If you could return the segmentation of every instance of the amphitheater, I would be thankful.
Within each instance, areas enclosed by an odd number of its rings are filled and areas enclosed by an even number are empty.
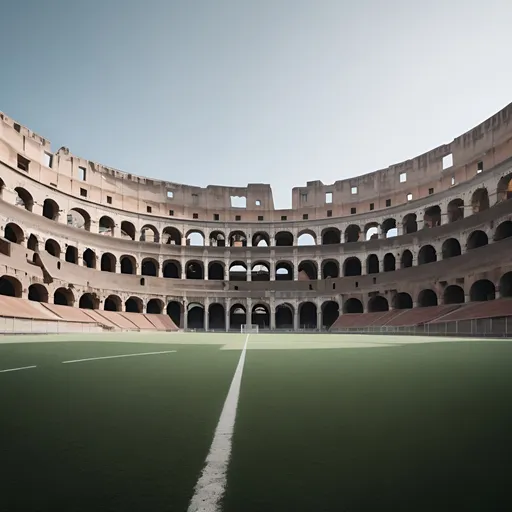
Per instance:
[[[317,180],[292,189],[292,209],[274,209],[271,185],[250,183],[245,187],[208,186],[204,188],[128,174],[74,155],[65,146],[53,153],[49,141],[0,113],[0,230],[0,332],[67,332],[204,330],[209,331],[240,331],[241,324],[257,324],[260,330],[365,332],[454,333],[502,336],[512,334],[512,265],[510,261],[512,234],[512,103],[475,128],[424,154],[371,173],[325,185]],[[169,172],[184,182],[186,177]]]

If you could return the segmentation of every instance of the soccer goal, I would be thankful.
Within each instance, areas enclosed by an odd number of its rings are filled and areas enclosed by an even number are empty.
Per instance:
[[[248,333],[246,334],[253,333],[258,333],[259,331],[259,326],[256,324],[242,324],[241,327],[241,333]]]

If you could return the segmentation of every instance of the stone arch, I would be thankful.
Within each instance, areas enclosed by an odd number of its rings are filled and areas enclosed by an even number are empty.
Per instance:
[[[381,226],[382,233],[384,234],[385,238],[389,238],[397,236],[398,232],[397,231],[397,226],[396,219],[392,218],[388,218],[383,221],[383,222]]]
[[[225,268],[224,263],[217,261],[211,261],[208,266],[208,279],[211,280],[224,280],[225,276]]]
[[[386,298],[380,295],[377,295],[370,298],[368,302],[368,312],[384,312],[389,310],[389,306],[388,302]]]
[[[126,274],[135,275],[136,273],[137,265],[136,261],[134,257],[130,255],[122,255],[120,258],[120,269],[122,274]]]
[[[121,238],[126,239],[130,239],[134,241],[136,236],[136,230],[134,224],[126,220],[121,222]]]
[[[176,260],[167,260],[163,262],[162,269],[164,278],[181,279],[181,263]]]
[[[246,307],[239,303],[235,303],[230,308],[230,328],[240,331],[241,325],[246,324]]]
[[[437,254],[435,248],[431,245],[422,246],[418,254],[418,265],[428,264],[437,261]]]
[[[116,295],[110,295],[105,299],[104,303],[103,308],[106,311],[122,312],[122,301],[120,297]]]
[[[270,245],[270,237],[268,233],[263,231],[258,231],[253,234],[252,239],[252,246],[255,247],[259,246],[262,247],[269,247]]]
[[[141,298],[134,296],[130,296],[125,302],[125,310],[126,312],[135,313],[142,313],[143,311],[143,302]]]
[[[448,238],[442,245],[442,260],[462,255],[461,254],[461,247],[459,241],[455,238]]]
[[[364,308],[362,303],[359,299],[355,298],[350,298],[345,301],[344,300],[343,309],[343,313],[346,314],[364,313]]]
[[[142,260],[141,267],[141,275],[146,276],[151,276],[156,277],[158,276],[159,264],[157,260],[153,258],[147,257]]]
[[[415,213],[412,213],[405,215],[402,222],[403,229],[403,233],[406,234],[410,234],[418,231],[417,217]]]
[[[413,266],[413,256],[411,251],[407,249],[405,250],[404,250],[401,256],[401,268],[408,268]]]
[[[336,301],[327,301],[323,302],[321,306],[322,316],[322,328],[329,329],[334,323],[337,319],[339,315],[339,305]]]
[[[226,327],[225,322],[226,318],[224,305],[220,303],[211,303],[208,309],[209,329],[214,330],[225,330]]]
[[[81,208],[72,208],[67,215],[67,225],[79,229],[83,229],[86,231],[90,231],[91,227],[91,217],[89,213],[85,210]]]
[[[275,242],[276,246],[293,246],[294,240],[293,234],[287,231],[282,231],[275,234]]]
[[[34,201],[32,196],[25,188],[21,187],[15,187],[15,191],[17,195],[15,203],[17,206],[22,207],[31,213],[33,210]]]
[[[494,283],[491,281],[486,279],[482,279],[474,282],[471,287],[469,292],[471,302],[481,301],[485,301],[494,300],[496,297],[496,291]]]
[[[142,242],[155,243],[159,243],[160,238],[159,233],[155,226],[150,224],[146,224],[141,228],[139,240]],[[164,231],[165,234],[165,228]]]
[[[499,224],[495,231],[494,236],[494,241],[500,241],[506,238],[512,237],[512,221],[507,220]]]
[[[299,263],[298,270],[298,281],[311,280],[318,280],[318,270],[316,262],[309,260],[304,260]]]
[[[79,300],[79,308],[84,309],[92,309],[94,310],[99,308],[99,299],[95,294],[89,293],[83,293]]]
[[[343,268],[343,275],[346,277],[353,276],[357,276],[361,275],[362,271],[361,261],[356,257],[349,257],[344,261]]]
[[[465,301],[465,295],[464,291],[460,286],[456,285],[450,285],[445,288],[443,295],[443,304],[463,304]]]
[[[423,219],[424,223],[424,228],[432,228],[437,227],[441,225],[441,209],[438,204],[430,207],[425,210]]]
[[[92,249],[88,248],[83,253],[83,266],[88,267],[86,268],[96,269],[97,260],[95,252]]]
[[[39,283],[35,283],[30,285],[28,289],[28,300],[38,302],[48,303],[49,294],[47,288],[43,285]]]
[[[501,297],[506,298],[512,297],[512,272],[507,272],[501,276],[499,283],[499,287],[500,295]]]
[[[388,272],[395,271],[396,269],[396,260],[395,256],[391,253],[386,253],[383,260],[383,264],[384,272]]]
[[[411,296],[407,293],[403,292],[399,292],[394,295],[392,302],[394,309],[413,309],[413,301]]]
[[[462,199],[456,198],[449,202],[447,209],[447,215],[449,223],[455,222],[464,218],[464,203]]]
[[[101,256],[101,260],[100,267],[101,271],[109,272],[114,273],[116,272],[116,266],[117,260],[115,256],[111,253],[105,253]]]
[[[21,298],[22,296],[22,290],[23,288],[21,282],[13,276],[3,275],[0,279],[0,295]]]
[[[471,203],[473,214],[481,212],[486,210],[490,208],[489,197],[488,192],[486,188],[483,187],[478,189],[472,194]]]
[[[35,252],[39,252],[39,242],[37,238],[34,234],[31,234],[28,239],[27,242],[27,248]]]
[[[203,304],[196,302],[192,302],[188,304],[187,313],[187,324],[189,329],[204,329],[204,321],[205,309]]]
[[[148,301],[148,302],[146,306],[146,313],[149,314],[162,314],[164,306],[164,304],[162,300],[157,298],[153,298]]]
[[[246,247],[247,245],[247,238],[246,234],[242,231],[238,230],[231,232],[228,237],[230,247]]]
[[[61,252],[61,248],[57,241],[53,239],[47,239],[45,243],[45,251],[51,255],[57,258],[60,258]]]
[[[248,271],[246,263],[242,261],[238,260],[239,261],[234,261],[230,263],[229,270],[229,281],[247,281],[247,275]]]
[[[11,242],[17,244],[21,244],[25,241],[25,236],[23,230],[16,224],[11,222],[5,225],[4,232],[4,237]]]
[[[251,272],[251,281],[270,281],[270,266],[269,262],[265,261],[258,260],[252,263]]]
[[[75,300],[74,294],[73,294],[72,290],[62,287],[61,287],[54,291],[53,300],[54,304],[57,305],[70,306],[70,307],[74,306]]]
[[[476,230],[469,234],[466,245],[466,250],[470,250],[482,247],[488,244],[488,236],[484,231],[480,230]]]
[[[430,307],[438,305],[438,300],[437,295],[435,291],[431,289],[425,289],[421,290],[418,296],[418,307]]]
[[[200,280],[204,279],[204,270],[203,263],[198,260],[191,260],[187,262],[185,267],[186,279],[191,279]]]
[[[186,234],[186,245],[189,246],[205,246],[205,237],[204,232],[196,228],[194,228],[189,230]]]
[[[337,260],[331,259],[322,261],[322,279],[333,278],[339,278],[339,264]]]
[[[378,274],[379,272],[379,259],[377,255],[375,254],[371,254],[367,256],[366,265],[366,273],[369,274]]]
[[[226,241],[224,233],[221,231],[215,230],[210,233],[209,242],[210,240],[210,246],[226,247]]]
[[[497,203],[512,198],[512,172],[501,178],[498,183],[497,188]]]
[[[275,281],[288,281],[294,279],[294,270],[293,263],[289,261],[278,261],[275,265]]]
[[[352,224],[346,228],[344,236],[345,243],[349,243],[358,242],[360,237],[361,231],[360,227],[358,225]]]
[[[317,237],[315,232],[309,229],[304,229],[298,233],[297,241],[297,245],[300,246],[311,246],[316,245],[316,241]]]
[[[69,263],[78,264],[78,249],[74,246],[68,245],[66,248],[65,257],[65,261]]]
[[[176,301],[170,301],[167,306],[166,311],[167,314],[178,328],[182,327],[182,322],[183,306],[180,302]]]
[[[339,244],[341,241],[341,237],[340,230],[335,227],[328,227],[323,230],[321,234],[322,245],[330,245]]]
[[[114,236],[115,224],[114,220],[111,217],[107,216],[102,216],[99,220],[99,234],[107,236]]]
[[[43,209],[42,213],[44,217],[55,221],[59,221],[59,216],[60,210],[59,206],[55,200],[48,198],[43,201]]]
[[[259,329],[268,329],[270,326],[270,309],[268,305],[263,303],[257,303],[252,307],[251,318],[251,323],[259,326]]]
[[[292,305],[288,303],[283,303],[276,306],[275,312],[275,323],[276,329],[293,329],[294,323],[294,310]]]
[[[309,301],[305,301],[299,305],[299,327],[307,329],[317,329],[317,307],[315,303]]]
[[[366,241],[379,238],[379,224],[376,222],[370,222],[365,225],[364,230],[365,239]]]

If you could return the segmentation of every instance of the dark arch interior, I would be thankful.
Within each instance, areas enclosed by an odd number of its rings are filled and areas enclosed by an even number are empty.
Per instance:
[[[163,277],[165,278],[180,279],[181,277],[180,273],[181,275],[180,269],[177,263],[177,262],[172,261],[168,261],[164,263],[163,268]]]
[[[58,218],[59,214],[59,207],[56,202],[50,199],[46,199],[43,204],[43,216],[51,220],[55,220]]]
[[[454,238],[449,238],[443,243],[442,248],[442,260],[446,259],[461,255],[461,248],[460,244],[458,240]]]
[[[329,329],[332,325],[337,319],[339,315],[339,306],[337,302],[333,301],[326,301],[322,306],[322,327]]]
[[[424,228],[431,228],[436,227],[441,225],[441,211],[440,206],[436,205],[429,208],[425,211],[424,218]]]
[[[370,299],[368,303],[368,311],[371,312],[384,312],[389,310],[389,306],[388,302],[386,298],[382,296],[375,296]]]
[[[494,284],[490,281],[485,279],[476,281],[471,287],[470,292],[470,299],[472,302],[477,301],[484,301],[495,300],[496,292]]]
[[[120,265],[121,273],[124,274],[135,274],[135,266],[131,258],[126,256],[122,256],[120,260]]]
[[[181,315],[182,307],[180,303],[176,301],[172,301],[168,303],[166,310],[167,314],[178,328],[182,327],[181,326]]]
[[[235,329],[239,331],[242,324],[246,324],[246,310],[241,304],[236,304],[230,307],[230,328]]]
[[[293,329],[293,313],[292,308],[288,305],[282,304],[277,306],[275,313],[275,321],[277,329]]]
[[[186,267],[186,278],[189,279],[203,279],[203,269],[201,264],[197,262],[189,262]]]
[[[28,290],[28,299],[31,301],[41,302],[48,303],[48,291],[43,285],[39,284],[32,284]]]
[[[60,247],[56,241],[51,239],[48,239],[45,243],[45,248],[46,252],[55,257],[60,257]]]
[[[223,305],[218,303],[210,304],[209,311],[209,330],[225,330],[225,309]]]
[[[411,309],[413,306],[413,302],[412,297],[407,293],[402,293],[397,293],[394,298],[393,303],[394,308],[397,309]]]
[[[135,313],[142,313],[142,306],[140,302],[136,299],[137,298],[131,297],[126,300],[125,305],[125,310],[126,312]]]
[[[73,299],[72,294],[70,291],[63,288],[60,288],[55,291],[54,296],[54,304],[59,305],[68,306],[72,306],[73,304]]]
[[[348,277],[351,276],[357,276],[361,275],[361,263],[359,259],[355,257],[350,257],[345,260],[344,267],[344,276]]]
[[[418,297],[418,307],[426,307],[437,306],[438,304],[437,294],[433,290],[429,289],[426,289],[421,291]]]
[[[465,297],[464,290],[460,286],[454,285],[449,285],[444,291],[443,298],[444,296],[444,304],[463,304],[465,301]]]
[[[363,305],[361,301],[355,298],[351,298],[347,300],[346,300],[343,305],[343,312],[348,314],[349,313],[363,313],[364,311]]]
[[[299,265],[298,269],[299,275],[299,280],[305,277],[309,278],[309,280],[317,280],[317,271],[316,267],[313,262],[309,261],[302,261]]]
[[[27,242],[27,248],[32,251],[37,252],[39,251],[39,244],[37,238],[32,234],[31,234],[28,239]]]
[[[347,243],[351,243],[359,241],[360,231],[361,233],[359,226],[355,225],[349,225],[346,230],[345,233],[345,242]]]
[[[451,201],[448,205],[447,211],[448,215],[448,222],[451,223],[460,220],[464,219],[464,202],[460,199],[456,199]]]
[[[188,329],[204,329],[204,308],[200,305],[190,305],[188,312]]]
[[[512,297],[512,272],[509,272],[504,274],[501,278],[499,283],[500,295],[502,297]]]
[[[86,249],[83,254],[83,258],[84,266],[94,269],[96,268],[96,256],[94,252],[90,249]]]
[[[208,279],[211,280],[224,280],[224,269],[221,263],[215,262],[214,262],[209,265],[208,274]]]
[[[114,296],[110,296],[105,299],[104,306],[104,310],[107,311],[121,311],[121,301],[118,297]]]
[[[65,257],[65,261],[70,263],[77,264],[78,262],[78,251],[76,247],[72,246],[68,246],[66,249]]]
[[[84,309],[96,309],[95,306],[95,301],[92,295],[88,293],[81,295],[79,302],[79,308]]]
[[[160,300],[158,299],[150,299],[147,304],[146,308],[146,312],[149,314],[161,314],[163,306]]]
[[[4,276],[0,278],[0,295],[15,297],[21,297],[22,292],[22,288],[21,283],[17,280],[8,276]]]
[[[142,275],[156,277],[157,275],[157,264],[154,260],[150,259],[144,259],[142,263]]]
[[[476,230],[469,235],[467,242],[467,249],[470,250],[484,246],[488,244],[488,237],[486,233],[480,230]]]
[[[401,268],[408,268],[413,266],[413,256],[411,251],[407,250],[406,250],[402,253],[401,260]]]
[[[258,325],[260,329],[264,329],[270,327],[270,313],[268,307],[262,304],[258,304],[253,307],[251,317],[251,324]]]
[[[114,255],[113,255],[109,253],[104,253],[101,258],[101,270],[103,271],[115,273],[116,267],[116,263]]]
[[[293,236],[291,233],[287,232],[280,232],[275,235],[276,246],[292,246],[293,244]]]
[[[404,217],[403,222],[403,228],[404,234],[408,234],[413,233],[418,231],[417,219],[415,214],[409,214]]]
[[[121,236],[125,237],[126,238],[130,238],[131,240],[135,240],[135,229],[134,225],[130,222],[126,221],[122,221],[121,224]]]
[[[13,243],[20,244],[23,242],[24,237],[23,232],[20,227],[12,223],[8,223],[4,229],[4,237],[8,240]]]
[[[299,327],[309,329],[315,329],[317,326],[317,308],[315,304],[311,302],[306,302],[301,305],[299,311]]]
[[[375,274],[379,273],[379,260],[376,254],[370,254],[367,259],[367,274]]]
[[[396,271],[396,259],[394,255],[390,253],[387,253],[384,257],[384,262],[383,260],[384,266],[384,272]]]
[[[329,261],[323,264],[323,279],[330,278],[335,278],[339,277],[339,270],[338,263],[334,261]]]
[[[512,222],[510,221],[503,221],[497,228],[495,232],[494,239],[495,241],[499,241],[512,236]]]
[[[326,245],[339,244],[341,240],[339,230],[332,228],[325,230],[325,231],[322,236],[322,245]]]
[[[471,203],[472,205],[473,213],[477,213],[489,209],[490,206],[488,192],[486,188],[482,188],[476,190],[473,194]]]
[[[436,251],[434,247],[430,245],[426,245],[421,248],[418,255],[418,265],[426,264],[434,262],[437,260],[437,256]]]

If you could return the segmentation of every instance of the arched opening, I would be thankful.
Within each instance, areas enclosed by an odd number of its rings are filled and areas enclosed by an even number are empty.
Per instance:
[[[140,231],[140,236],[139,240],[142,242],[155,243],[159,243],[159,234],[157,229],[153,225],[147,224],[142,227]],[[168,228],[164,229],[164,235],[166,230]]]
[[[383,233],[386,238],[389,238],[397,236],[398,232],[397,231],[396,220],[393,218],[389,218],[385,220],[384,220],[381,226],[382,233]]]
[[[151,258],[146,258],[142,260],[141,271],[141,275],[147,276],[151,276],[156,277],[158,274],[158,263],[155,259]]]
[[[53,200],[48,198],[44,200],[43,205],[43,216],[51,220],[58,221],[59,217],[59,209],[60,211],[58,204]]]
[[[450,223],[455,222],[464,218],[464,203],[462,199],[457,198],[449,202],[447,209],[448,222]]]
[[[412,213],[404,216],[402,224],[403,226],[403,233],[406,234],[410,234],[418,231],[417,218],[416,214]]]
[[[111,311],[118,312],[122,311],[122,302],[120,298],[116,295],[110,295],[105,299],[103,309],[106,311]]]
[[[86,249],[83,254],[83,266],[88,267],[86,268],[96,269],[96,256],[94,252],[90,249]]]
[[[494,300],[496,296],[496,292],[494,283],[487,279],[483,279],[474,282],[470,289],[470,301],[472,302],[487,301]]]
[[[5,185],[4,181],[0,178],[0,197],[1,199],[3,195],[3,191],[5,187]]]
[[[204,313],[205,313],[203,304],[198,303],[190,303],[188,306],[188,310],[187,314],[188,318],[187,323],[189,329],[204,329]]]
[[[294,238],[292,234],[292,233],[286,231],[282,231],[277,233],[276,232],[275,239],[276,246],[293,246]]]
[[[333,301],[327,301],[322,304],[322,327],[325,329],[329,329],[332,325],[337,319],[339,315],[339,306],[337,302]]]
[[[300,262],[298,268],[298,281],[311,280],[316,280],[318,277],[318,272],[317,267],[315,262],[309,260],[305,260]]]
[[[317,307],[315,303],[309,302],[304,302],[299,305],[299,323],[301,328],[308,329],[317,329]]]
[[[430,307],[438,305],[438,300],[436,292],[430,289],[425,289],[420,292],[418,296],[418,307]]]
[[[192,279],[196,280],[203,279],[204,277],[203,264],[199,261],[190,261],[186,263],[185,272],[186,270],[186,279]]]
[[[481,212],[487,210],[490,206],[488,192],[486,188],[479,188],[474,192],[472,196],[471,203],[473,214]]]
[[[477,248],[482,247],[488,244],[488,237],[486,233],[480,230],[474,230],[469,236],[467,240],[467,250],[471,250]]]
[[[83,229],[90,232],[91,224],[91,218],[89,214],[86,210],[79,208],[73,208],[68,212],[67,217],[67,225],[79,229]]]
[[[427,245],[420,248],[418,255],[418,265],[421,265],[431,263],[437,261],[437,256],[435,248],[431,245]]]
[[[12,223],[8,223],[4,229],[4,237],[11,242],[17,244],[22,244],[25,238],[23,230],[16,224]]]
[[[234,304],[230,309],[230,328],[240,331],[241,325],[246,324],[246,308],[241,304]]]
[[[54,240],[52,239],[48,239],[45,243],[45,251],[51,255],[57,258],[60,258],[61,253],[61,249],[59,244]]]
[[[98,309],[99,305],[99,299],[94,295],[90,293],[85,293],[80,297],[79,304],[79,308],[84,309]]]
[[[357,276],[361,275],[361,271],[362,269],[360,260],[356,257],[350,257],[345,260],[344,265],[344,276],[346,277],[353,276]]]
[[[403,292],[400,292],[395,294],[393,298],[393,308],[396,309],[412,309],[413,305],[413,301],[411,296],[407,293]]]
[[[75,299],[72,290],[68,289],[62,287],[57,289],[54,293],[53,299],[55,305],[70,306],[70,307],[74,306]]]
[[[142,313],[143,311],[143,303],[141,299],[133,296],[128,298],[125,302],[125,311],[131,313]]]
[[[259,329],[268,329],[270,325],[270,311],[268,306],[264,304],[257,304],[252,307],[251,322],[254,325],[258,325]]]
[[[366,241],[379,238],[379,227],[378,223],[374,222],[373,222],[366,224],[364,228],[365,238]]]
[[[508,238],[512,236],[512,222],[510,221],[505,221],[501,223],[500,223],[496,229],[495,232],[494,237],[494,241],[500,241],[506,238]]]
[[[247,281],[247,267],[245,263],[241,261],[235,261],[230,264],[229,271],[229,281]]]
[[[507,298],[512,297],[512,272],[507,272],[500,278],[499,285],[500,296],[503,298]]]
[[[35,235],[31,234],[28,239],[27,242],[27,248],[35,252],[39,252],[39,243]]]
[[[276,271],[275,280],[278,281],[289,281],[294,279],[293,271],[293,264],[288,261],[278,261],[275,266]]]
[[[211,280],[224,280],[224,264],[219,262],[211,262],[209,263],[208,272],[208,279]]]
[[[424,217],[424,228],[432,228],[437,227],[441,225],[441,211],[440,206],[436,205],[430,207],[425,210]]]
[[[0,295],[21,298],[22,294],[22,286],[21,282],[17,279],[11,276],[4,275],[0,279]]]
[[[163,278],[180,279],[181,277],[181,266],[179,262],[174,260],[168,260],[163,263]]]
[[[210,246],[226,247],[226,242],[224,233],[220,231],[212,231],[210,234]]]
[[[205,246],[205,237],[203,232],[199,230],[195,229],[194,229],[187,231],[186,238],[186,245],[189,246]]]
[[[384,272],[388,272],[397,270],[396,269],[396,260],[395,256],[391,253],[386,253],[384,257],[383,262]]]
[[[102,216],[99,220],[99,234],[107,236],[112,236],[114,235],[115,223],[112,218],[111,218],[107,216]]]
[[[41,302],[48,303],[48,291],[44,285],[40,284],[33,284],[29,286],[28,293],[28,300],[37,302]]]
[[[371,297],[368,302],[368,311],[371,312],[384,312],[389,310],[389,305],[387,300],[385,297],[377,295],[378,296]]]
[[[25,189],[21,187],[15,187],[15,191],[17,195],[15,203],[16,205],[25,209],[28,211],[32,212],[34,203],[32,195]]]
[[[104,253],[101,258],[101,264],[100,262],[101,267],[101,271],[115,273],[116,269],[116,258],[113,254],[109,253]]]
[[[502,177],[499,181],[497,187],[497,203],[512,198],[512,173]]]
[[[370,254],[367,258],[366,264],[366,268],[367,274],[378,274],[379,272],[379,261],[378,256],[374,254]]]
[[[461,255],[461,248],[460,244],[458,240],[454,238],[449,238],[443,243],[442,248],[442,258],[443,260]]]
[[[162,301],[159,299],[154,298],[149,300],[146,306],[146,313],[149,314],[161,314],[163,310],[164,305]]]
[[[321,237],[322,241],[322,245],[328,245],[339,244],[341,241],[340,229],[336,228],[330,227],[323,230]]]
[[[126,274],[135,275],[136,273],[136,261],[134,257],[132,256],[127,255],[123,255],[120,259],[120,266],[121,272],[122,274]]]
[[[349,298],[351,299],[346,300],[343,305],[343,313],[349,314],[362,313],[364,312],[364,308],[362,303],[359,299],[353,298]]]
[[[229,234],[229,245],[232,247],[246,247],[247,245],[247,238],[244,232],[240,231],[235,231]]]
[[[208,313],[209,325],[209,330],[225,330],[225,309],[223,305],[219,303],[210,304]]]
[[[267,232],[255,232],[252,238],[252,246],[255,247],[259,246],[260,247],[269,247],[270,245],[270,238]]]
[[[413,266],[413,256],[411,251],[407,249],[402,253],[401,260],[401,268],[408,268]]]
[[[285,303],[277,306],[275,312],[275,324],[277,329],[293,329],[293,315],[294,317],[293,307],[289,304]]]
[[[121,238],[126,239],[130,239],[134,241],[136,236],[136,232],[135,227],[131,222],[126,221],[122,221],[121,224]]]
[[[253,265],[251,271],[251,281],[270,281],[270,266],[268,262],[256,261]]]
[[[323,262],[322,269],[322,277],[323,279],[332,278],[338,278],[339,276],[339,265],[337,261],[335,260],[327,260]]]
[[[182,304],[176,301],[172,301],[168,303],[166,310],[167,314],[178,328],[180,328],[182,324],[181,321],[181,314],[183,309]]]
[[[344,236],[345,242],[345,243],[349,243],[358,242],[359,240],[361,231],[359,226],[357,225],[350,225],[346,228]]]
[[[448,305],[449,304],[463,304],[465,301],[465,297],[464,290],[460,286],[456,285],[450,285],[445,288],[443,295],[443,303]]]
[[[76,247],[69,245],[66,249],[65,257],[65,261],[69,263],[78,264],[78,250]]]
[[[298,235],[297,241],[299,246],[311,246],[316,245],[316,233],[310,230],[302,230]]]

